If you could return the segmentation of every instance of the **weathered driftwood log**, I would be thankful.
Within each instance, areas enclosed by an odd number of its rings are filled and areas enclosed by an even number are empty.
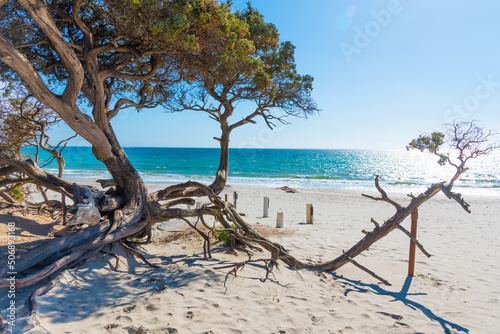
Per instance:
[[[73,184],[74,190],[74,195],[75,207],[68,212],[75,214],[75,218],[68,223],[69,226],[73,225],[82,224],[86,224],[90,226],[93,226],[100,222],[101,216],[99,210],[96,205],[93,197],[90,188],[86,187],[81,187],[75,183]]]
[[[108,188],[117,185],[115,181],[112,179],[99,179],[95,181],[100,184],[102,188]]]
[[[489,153],[492,147],[483,150],[475,149],[469,153],[472,143],[485,142],[487,138],[475,136],[467,141],[457,140],[456,148],[460,151],[459,158],[460,164],[449,163],[456,167],[456,172],[448,183],[444,182],[432,185],[424,192],[417,196],[411,195],[410,203],[404,206],[391,199],[380,185],[378,175],[375,179],[375,186],[379,193],[380,197],[362,195],[373,200],[386,202],[395,208],[396,213],[381,225],[372,219],[374,228],[352,247],[331,261],[315,264],[302,262],[291,255],[289,251],[282,246],[262,236],[247,223],[232,205],[222,200],[212,188],[196,182],[188,182],[169,187],[150,196],[146,187],[138,175],[125,159],[111,158],[110,166],[118,165],[127,170],[126,175],[134,175],[125,182],[117,182],[122,179],[116,176],[118,193],[123,190],[123,204],[107,215],[108,219],[99,224],[69,234],[56,239],[43,242],[16,259],[16,267],[20,278],[17,283],[19,287],[32,284],[61,269],[77,265],[96,256],[104,246],[118,242],[128,251],[140,258],[145,259],[135,247],[136,239],[149,236],[153,224],[171,219],[182,219],[197,231],[204,238],[204,252],[206,257],[210,257],[210,244],[208,237],[217,230],[205,223],[203,215],[212,215],[223,225],[223,230],[229,232],[233,241],[238,240],[246,253],[252,256],[252,251],[259,249],[269,251],[271,260],[262,261],[269,264],[281,261],[293,268],[305,268],[332,272],[350,262],[383,282],[388,283],[370,270],[354,260],[356,256],[369,249],[372,245],[395,229],[401,230],[418,245],[424,254],[431,256],[411,233],[401,228],[400,224],[416,209],[442,190],[448,198],[456,200],[468,213],[469,207],[460,194],[451,192],[454,182],[466,171],[465,164],[468,158],[472,158]],[[97,198],[91,189],[66,184],[65,191],[73,190],[76,203],[92,206],[97,210]],[[208,197],[209,203],[203,205],[200,209],[190,210],[170,207],[173,205],[187,202],[186,194],[201,193]],[[187,222],[186,217],[198,217],[209,233],[197,227],[197,223]],[[30,177],[48,180],[54,177],[34,169],[38,173],[33,173]],[[0,283],[0,289],[9,287],[9,282],[4,278]],[[456,126],[455,138],[466,138]],[[174,201],[162,205],[160,202],[171,197]],[[0,277],[5,277],[5,269],[0,269]],[[15,161],[14,165],[20,164],[29,170],[22,162]],[[431,151],[437,154],[437,150],[434,144]],[[116,157],[125,153],[118,151]],[[58,184],[65,183],[56,178]],[[91,215],[92,219],[96,219],[98,215]],[[234,265],[241,268],[241,263]],[[434,143],[427,140],[423,143]],[[0,153],[0,164],[3,157]]]

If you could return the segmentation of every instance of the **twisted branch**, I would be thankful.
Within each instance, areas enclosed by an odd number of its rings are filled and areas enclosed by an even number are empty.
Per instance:
[[[402,206],[389,198],[386,193],[381,187],[379,183],[379,175],[377,175],[375,179],[375,183],[376,189],[380,192],[381,196],[382,197],[374,197],[369,195],[363,194],[361,195],[363,196],[372,199],[376,201],[384,201],[394,206],[396,209],[398,211],[402,209]]]

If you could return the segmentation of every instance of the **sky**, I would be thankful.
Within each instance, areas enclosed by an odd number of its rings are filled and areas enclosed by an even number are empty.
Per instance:
[[[234,148],[310,148],[333,149],[403,149],[407,143],[420,134],[441,129],[443,124],[454,120],[463,121],[478,120],[489,129],[500,130],[500,19],[500,0],[357,0],[253,0],[252,5],[262,13],[267,22],[272,22],[278,29],[282,41],[291,41],[296,47],[297,72],[314,76],[313,97],[322,111],[306,119],[298,118],[288,119],[292,124],[269,130],[262,120],[237,129],[232,134],[230,145]],[[138,112],[132,109],[123,111],[111,122],[122,146],[171,147],[219,147],[213,137],[219,134],[218,124],[205,114],[194,112],[169,114],[157,109]],[[62,126],[54,129],[52,135],[55,140],[71,135],[68,128]],[[244,9],[246,0],[234,0],[233,8]],[[83,139],[77,138],[70,145],[89,145]],[[241,106],[242,117],[247,106]]]

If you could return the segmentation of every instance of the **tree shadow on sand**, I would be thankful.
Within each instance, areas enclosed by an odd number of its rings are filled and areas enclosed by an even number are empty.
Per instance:
[[[181,262],[186,262],[186,256],[158,256],[156,263],[162,266],[156,269],[148,268],[129,255],[122,252],[117,251],[121,256],[119,270],[111,271],[116,263],[115,259],[105,256],[80,267],[76,270],[67,272],[65,280],[58,283],[56,288],[43,297],[38,297],[39,313],[42,318],[49,319],[54,323],[62,323],[77,322],[90,317],[98,317],[102,316],[111,309],[132,309],[139,300],[151,298],[166,293],[177,293],[177,289],[187,286],[198,280],[208,281],[213,280],[220,281],[223,277],[212,271],[192,271],[178,265]]]
[[[347,278],[332,274],[334,278],[341,280],[350,287],[344,293],[345,296],[352,292],[365,293],[369,291],[374,294],[382,296],[389,296],[395,298],[391,301],[398,301],[410,308],[414,310],[419,310],[432,321],[436,321],[440,324],[444,331],[444,333],[452,333],[450,329],[460,332],[469,333],[469,329],[466,328],[446,320],[433,313],[430,309],[408,298],[409,296],[422,295],[427,295],[424,293],[408,293],[413,277],[407,277],[400,292],[396,292],[385,290],[383,287],[376,284],[369,284],[359,281],[351,280]]]

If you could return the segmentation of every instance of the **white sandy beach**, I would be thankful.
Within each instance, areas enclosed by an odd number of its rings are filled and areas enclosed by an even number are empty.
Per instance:
[[[38,298],[40,326],[33,326],[25,306],[19,306],[16,333],[178,333],[498,333],[500,329],[500,291],[497,284],[500,273],[500,266],[497,258],[500,254],[500,228],[499,224],[500,198],[463,196],[471,205],[472,214],[468,214],[456,203],[439,194],[419,209],[418,239],[433,256],[429,259],[417,250],[416,277],[407,278],[409,238],[397,229],[356,260],[393,284],[388,287],[349,263],[333,274],[303,270],[295,271],[283,265],[266,281],[262,265],[247,266],[235,276],[226,276],[227,270],[214,270],[215,267],[247,259],[245,253],[235,256],[226,249],[214,244],[213,260],[203,260],[203,244],[195,233],[165,244],[164,240],[180,233],[156,229],[154,243],[145,247],[151,261],[162,266],[154,270],[132,259],[122,257],[119,269],[115,272],[110,270],[116,260],[107,257],[65,274],[59,283],[48,293]],[[239,192],[237,210],[245,214],[248,222],[254,224],[302,260],[325,261],[332,259],[356,243],[363,235],[361,230],[373,228],[369,218],[382,222],[394,213],[393,206],[362,197],[360,192],[330,189],[298,189],[299,193],[286,193],[281,190],[267,188],[229,187],[223,194],[228,193],[231,201],[233,191]],[[314,225],[306,224],[305,203],[314,204]],[[262,218],[263,196],[270,197],[269,218]],[[284,228],[275,229],[277,211],[284,211]],[[34,288],[26,288],[18,292],[18,299],[25,298]],[[408,202],[409,197],[400,194],[392,196],[403,204]],[[410,221],[405,221],[404,226],[409,229]],[[269,257],[256,254],[254,258]],[[151,185],[152,190],[161,185]]]

